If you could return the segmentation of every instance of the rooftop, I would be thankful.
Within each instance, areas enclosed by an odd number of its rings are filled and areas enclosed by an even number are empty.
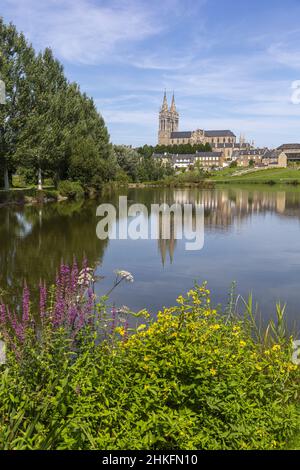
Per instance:
[[[228,130],[207,130],[209,131],[205,131],[205,136],[210,137],[236,137],[234,133],[232,131]]]
[[[181,132],[172,132],[171,135],[171,139],[174,139],[179,138],[177,139],[184,138],[190,138],[192,134],[192,132],[190,131],[185,131]]]
[[[293,150],[295,149],[300,150],[300,144],[298,143],[292,143],[290,144],[284,144],[277,148],[277,150]]]

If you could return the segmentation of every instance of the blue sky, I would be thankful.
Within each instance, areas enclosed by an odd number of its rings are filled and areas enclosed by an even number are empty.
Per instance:
[[[174,89],[179,112],[181,130],[204,129],[231,129],[238,135],[243,132],[249,140],[254,139],[257,145],[275,147],[284,142],[300,142],[300,104],[292,104],[292,83],[300,79],[300,0],[166,0],[1,0],[0,13],[7,22],[11,21],[22,31],[38,50],[50,46],[63,64],[68,78],[79,83],[82,90],[93,97],[99,110],[104,116],[113,142],[137,145],[156,143],[158,122],[157,115],[165,87],[170,95]]]

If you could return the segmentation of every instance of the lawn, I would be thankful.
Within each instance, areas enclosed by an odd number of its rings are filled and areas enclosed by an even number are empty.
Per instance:
[[[232,181],[236,182],[259,183],[271,183],[269,182],[278,183],[292,183],[297,181],[300,185],[300,173],[299,169],[295,168],[276,168],[256,170],[251,171],[247,173],[238,175],[239,174],[235,174],[240,171],[242,172],[245,169],[230,169],[226,168],[213,175],[210,179],[216,181],[221,182],[228,183]]]

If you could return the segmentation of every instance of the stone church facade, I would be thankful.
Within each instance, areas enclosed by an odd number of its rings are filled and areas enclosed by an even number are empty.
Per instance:
[[[230,130],[205,130],[199,129],[192,131],[179,131],[179,114],[176,109],[175,98],[173,93],[170,109],[169,109],[166,93],[165,91],[159,114],[159,120],[158,143],[160,145],[201,144],[209,143],[214,151],[222,151],[225,158],[231,158],[233,151],[251,147],[251,145],[245,142],[245,140],[242,136],[238,142],[235,134]]]

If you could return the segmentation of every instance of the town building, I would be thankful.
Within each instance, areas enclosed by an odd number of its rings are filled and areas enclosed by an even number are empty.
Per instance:
[[[287,158],[287,162],[290,163],[300,163],[300,145],[299,143],[293,144],[294,143],[290,144],[284,144],[277,148],[278,151],[280,151],[284,152]]]
[[[225,158],[223,152],[198,152],[194,154],[153,154],[153,158],[157,158],[163,161],[164,164],[168,163],[172,165],[176,169],[189,168],[194,166],[198,162],[199,166],[205,169],[218,168],[222,168],[225,164]]]
[[[248,167],[251,162],[252,162],[254,166],[258,166],[262,163],[262,159],[268,150],[267,148],[258,148],[256,149],[250,148],[247,149],[235,150],[232,155],[232,160],[237,162],[237,165],[240,166],[244,167]]]
[[[288,163],[288,161],[287,154],[281,150],[279,149],[275,149],[277,150],[270,150],[265,153],[262,158],[262,165],[264,166],[278,168],[286,168]]]

